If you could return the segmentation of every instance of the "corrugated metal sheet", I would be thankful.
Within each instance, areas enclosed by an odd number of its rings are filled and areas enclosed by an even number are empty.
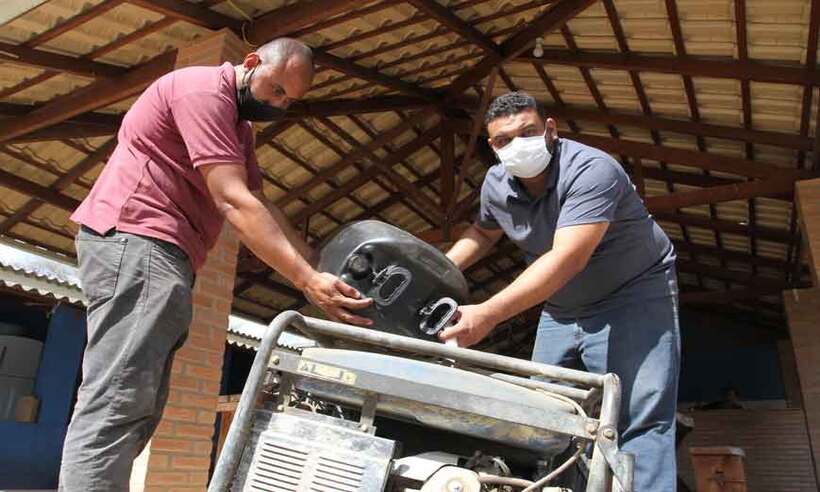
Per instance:
[[[26,292],[45,297],[80,305],[85,305],[86,301],[81,289],[81,285],[76,265],[45,251],[38,253],[27,250],[30,246],[0,240],[0,284],[12,288],[20,289]],[[267,329],[266,325],[242,317],[230,315],[229,319],[228,334],[227,338],[228,342],[242,347],[255,349]],[[284,348],[299,349],[314,345],[313,341],[296,333],[284,332],[277,343]]]

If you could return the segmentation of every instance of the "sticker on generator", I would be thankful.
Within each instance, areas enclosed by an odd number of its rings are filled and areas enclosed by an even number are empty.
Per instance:
[[[298,364],[297,371],[301,373],[307,374],[321,378],[338,382],[349,385],[355,385],[357,377],[355,373],[343,369],[328,365],[322,364],[308,360],[300,359]]]

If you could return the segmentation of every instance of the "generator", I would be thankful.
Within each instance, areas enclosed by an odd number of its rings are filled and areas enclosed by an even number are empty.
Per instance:
[[[617,425],[621,401],[620,382],[615,374],[598,375],[439,343],[436,334],[450,322],[459,305],[467,300],[467,284],[461,272],[438,250],[399,229],[373,220],[347,225],[321,251],[320,269],[337,275],[375,301],[366,315],[375,321],[372,327],[364,328],[308,317],[294,311],[283,312],[270,323],[259,347],[208,489],[212,492],[395,492],[632,491],[634,457],[619,450]],[[317,342],[318,346],[295,351],[278,347],[276,342],[285,329],[298,331]]]
[[[428,492],[584,490],[588,492],[631,491],[635,457],[619,450],[617,426],[621,394],[616,374],[593,374],[304,316],[294,310],[277,315],[262,340],[212,478],[208,492],[246,491],[285,492]],[[274,347],[284,328],[295,329],[326,344],[298,352]],[[296,402],[296,393],[339,406],[336,415],[316,412]],[[570,469],[582,476],[583,488],[571,489],[554,486]],[[333,340],[373,347],[373,351],[333,348]],[[263,386],[277,386],[274,398],[257,406]],[[528,476],[517,475],[515,469],[527,470]],[[405,426],[403,433],[388,422]]]

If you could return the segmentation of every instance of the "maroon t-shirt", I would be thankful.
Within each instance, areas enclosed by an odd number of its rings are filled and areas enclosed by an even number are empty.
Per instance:
[[[217,67],[190,67],[171,72],[151,84],[126,113],[118,134],[118,143],[107,164],[88,195],[70,219],[103,234],[114,228],[119,231],[151,237],[174,243],[187,253],[196,271],[204,262],[208,251],[215,243],[224,221],[208,191],[199,166],[215,163],[233,163],[246,166],[249,189],[261,189],[261,176],[255,157],[252,126],[248,121],[238,121],[237,111],[235,70],[230,63]]]

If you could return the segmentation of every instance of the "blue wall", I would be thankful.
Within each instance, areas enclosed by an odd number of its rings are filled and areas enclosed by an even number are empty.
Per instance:
[[[777,339],[786,336],[785,326],[781,331],[757,327],[747,322],[722,316],[716,313],[706,313],[685,309],[681,313],[682,358],[679,400],[689,402],[712,402],[724,399],[724,389],[731,386],[736,389],[741,400],[760,400],[783,399],[785,395],[777,345]]]
[[[56,489],[63,441],[73,402],[86,336],[86,323],[84,311],[68,305],[59,305],[51,317],[34,391],[40,402],[38,420],[34,423],[0,422],[0,488]]]

